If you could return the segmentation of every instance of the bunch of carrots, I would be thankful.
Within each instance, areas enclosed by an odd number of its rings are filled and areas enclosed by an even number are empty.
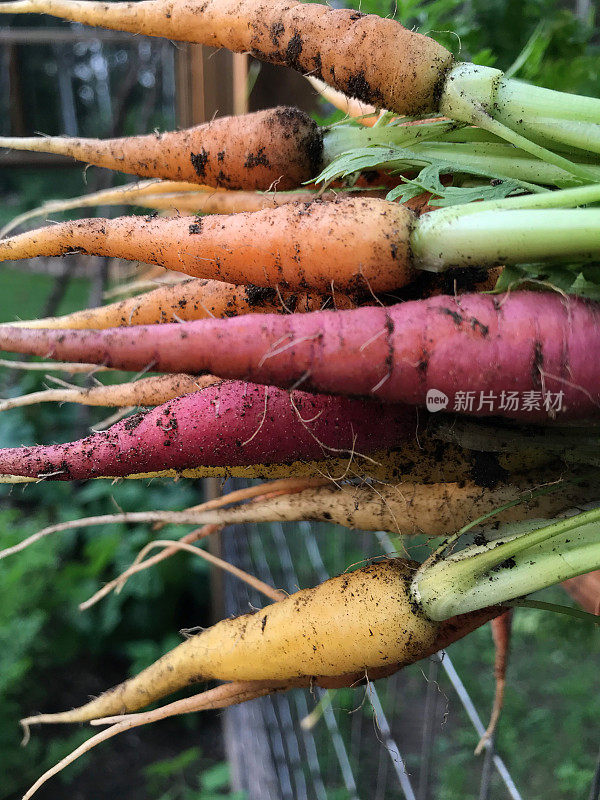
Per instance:
[[[439,545],[422,565],[404,558],[385,559],[288,596],[237,571],[274,602],[258,612],[223,621],[184,642],[137,676],[73,711],[29,717],[22,724],[87,721],[110,726],[38,780],[26,797],[78,755],[111,735],[171,714],[221,707],[299,685],[343,686],[388,675],[494,620],[498,648],[498,706],[504,683],[509,609],[535,590],[563,580],[592,612],[598,605],[577,577],[600,567],[598,489],[596,425],[600,417],[600,365],[589,353],[600,347],[600,306],[591,300],[600,246],[600,101],[523,85],[497,71],[456,62],[444,47],[392,20],[322,5],[266,0],[143,0],[135,4],[86,0],[17,0],[0,5],[1,13],[40,12],[105,27],[220,46],[310,73],[338,91],[320,89],[360,120],[323,130],[294,107],[214,121],[185,131],[106,141],[44,137],[0,140],[0,145],[57,153],[150,179],[100,196],[102,204],[127,202],[197,214],[187,216],[86,219],[39,228],[0,240],[0,261],[80,252],[136,261],[176,271],[169,282],[148,292],[67,316],[0,325],[0,349],[55,360],[70,371],[111,369],[150,373],[138,381],[83,390],[70,384],[2,402],[0,411],[46,400],[143,409],[77,442],[0,449],[0,478],[5,482],[172,476],[240,475],[269,481],[181,512],[114,515],[55,525],[0,553],[3,558],[60,529],[122,521],[203,525],[178,541],[154,541],[160,553],[141,559],[94,598],[181,548],[206,556],[194,543],[237,521],[331,520],[349,528],[437,536]],[[218,687],[148,713],[138,710],[192,682],[220,680]],[[45,204],[42,213],[98,203],[95,196]],[[476,531],[470,542],[456,550],[459,537]]]

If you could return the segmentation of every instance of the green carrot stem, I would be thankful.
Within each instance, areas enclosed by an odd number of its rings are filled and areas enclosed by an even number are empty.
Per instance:
[[[485,211],[469,214],[453,214],[454,218],[446,213],[435,212],[421,217],[413,230],[411,244],[414,263],[416,268],[438,272],[453,267],[479,266],[497,264],[514,264],[566,259],[571,261],[591,260],[600,255],[600,209],[546,210],[522,210]],[[545,194],[535,197],[545,198]]]
[[[600,100],[572,95],[527,85],[504,76],[500,70],[460,62],[451,70],[445,83],[440,102],[440,112],[450,118],[479,126],[532,154],[585,180],[593,179],[587,168],[576,164],[533,140],[537,139],[575,146],[595,152],[598,124],[600,120]],[[580,122],[586,127],[579,129],[579,139],[575,134],[570,122]],[[543,129],[535,128],[538,118],[542,121]],[[519,132],[520,126],[527,134]],[[570,131],[566,137],[563,131]],[[552,125],[545,124],[550,120]]]
[[[415,144],[412,148],[413,152],[442,161],[447,160],[454,165],[463,165],[467,173],[473,168],[477,168],[516,180],[551,186],[567,187],[579,185],[580,181],[568,171],[547,163],[505,143],[480,143],[442,142],[423,142]],[[600,182],[600,166],[596,164],[584,165],[593,173],[595,182]]]
[[[482,202],[476,204],[468,203],[461,206],[438,210],[434,212],[437,219],[443,217],[451,219],[492,210],[522,210],[572,208],[600,202],[600,183],[593,184],[532,195],[526,195]]]
[[[580,609],[571,607],[542,601],[538,601],[527,598],[522,598],[509,601],[503,604],[509,607],[525,607],[558,613],[591,623],[595,625],[600,625],[600,617]]]
[[[556,135],[558,126],[555,119],[538,119],[533,131],[525,120],[520,126],[525,135],[529,132],[531,136],[535,136],[540,142],[552,142],[554,149],[565,147],[582,149],[595,154],[600,153],[600,125],[593,126],[589,123],[573,121],[565,121],[560,123],[560,141],[556,142],[552,141],[552,137]]]
[[[332,126],[326,130],[323,136],[323,164],[327,165],[343,154],[357,148],[362,148],[376,145],[399,146],[407,146],[423,140],[435,140],[456,129],[456,123],[451,121],[437,119],[419,124],[406,124],[413,119],[408,119],[401,124],[382,124],[371,128],[345,123]]]
[[[541,520],[506,525],[503,529],[503,536],[484,545],[473,545],[434,564],[426,563],[418,570],[413,581],[413,593],[427,615],[436,620],[442,620],[459,613],[464,613],[511,600],[600,567],[600,509],[597,508],[544,526]]]

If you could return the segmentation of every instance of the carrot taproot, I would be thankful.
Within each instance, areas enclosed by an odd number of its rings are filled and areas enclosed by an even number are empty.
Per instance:
[[[351,673],[371,674],[372,669],[401,666],[419,660],[431,652],[440,628],[416,609],[407,587],[418,564],[403,559],[389,559],[331,579],[311,589],[301,590],[256,612],[220,622],[179,645],[141,673],[81,707],[68,712],[35,716],[27,719],[26,724],[42,722],[72,723],[134,711],[193,682],[212,679],[223,680],[283,681],[306,677],[337,677]]]
[[[325,311],[302,315],[250,315],[224,320],[203,320],[175,325],[81,332],[0,328],[0,349],[102,364],[123,369],[141,369],[149,365],[159,372],[211,373],[227,378],[245,378],[265,384],[287,387],[301,384],[310,391],[378,397],[388,402],[401,402],[482,416],[498,415],[517,419],[546,421],[598,417],[600,405],[600,365],[587,355],[600,345],[600,306],[593,302],[557,294],[522,291],[496,296],[469,294],[456,297],[442,296],[387,307],[371,307],[335,312]]]
[[[596,615],[600,615],[600,570],[596,570],[565,580],[562,584],[563,587],[573,599],[587,612]]]
[[[147,293],[92,309],[77,311],[60,317],[44,318],[10,323],[25,328],[41,328],[100,329],[114,327],[188,321],[197,319],[230,317],[251,313],[304,313],[330,307],[345,309],[356,307],[358,298],[341,292],[325,294],[294,292],[250,285],[240,286],[204,279],[189,279],[174,285],[162,286]],[[0,323],[1,328],[8,323]]]
[[[289,679],[282,681],[234,681],[224,683],[195,695],[172,702],[148,712],[111,716],[90,720],[92,725],[111,725],[77,748],[41,776],[24,795],[23,800],[29,800],[48,780],[95,746],[124,731],[180,714],[187,714],[203,710],[223,708],[293,688],[311,687],[316,683],[326,688],[357,687],[367,682],[386,677],[403,666],[399,664],[373,668],[368,671],[334,677],[305,677]],[[431,653],[424,652],[423,657],[443,649],[453,642],[462,638],[501,612],[498,607],[457,616],[438,624],[438,632]],[[25,733],[25,741],[28,737],[31,724],[60,722],[56,715],[43,714],[21,720]]]
[[[305,677],[289,679],[282,681],[241,681],[227,682],[196,695],[172,702],[148,712],[95,719],[90,721],[92,725],[101,724],[112,725],[77,748],[53,767],[46,771],[24,795],[24,800],[30,798],[49,779],[93,747],[125,730],[179,714],[186,714],[202,710],[220,708],[244,702],[262,696],[296,687],[312,686],[316,683],[326,688],[356,687],[371,681],[387,677],[402,667],[402,664],[389,664],[383,667],[376,667],[367,671],[333,677]],[[438,632],[431,651],[423,653],[424,657],[445,648],[450,644],[462,638],[500,613],[502,608],[496,607],[460,615],[438,623]],[[58,721],[51,715],[38,715],[21,720],[24,732],[23,744],[29,740],[31,724]]]
[[[396,21],[345,9],[335,9],[319,4],[288,3],[284,0],[255,1],[243,0],[209,0],[200,4],[195,0],[144,0],[134,6],[126,2],[95,2],[89,0],[18,0],[0,5],[2,13],[45,13],[74,21],[179,41],[190,41],[240,52],[250,51],[255,57],[277,64],[283,64],[324,79],[345,93],[372,104],[409,114],[417,114],[436,107],[446,73],[452,64],[452,54],[428,37],[406,29]]]
[[[175,399],[150,411],[140,413],[76,443],[0,450],[0,472],[29,477],[51,477],[60,481],[106,476],[119,476],[160,470],[192,468],[196,466],[241,466],[265,463],[284,463],[302,459],[319,459],[331,454],[370,453],[398,444],[408,437],[415,414],[400,405],[383,406],[377,401],[311,395],[303,392],[290,392],[239,382],[225,382]]]
[[[406,207],[376,199],[347,198],[332,202],[315,202],[301,206],[287,204],[278,208],[231,216],[151,218],[129,216],[112,219],[94,219],[65,222],[20,234],[0,241],[0,260],[64,254],[75,251],[158,264],[196,277],[213,278],[227,282],[320,291],[342,290],[370,286],[376,291],[394,288],[408,282],[413,272],[410,266],[409,237],[412,214]]]
[[[196,182],[202,189],[219,188],[227,190],[282,190],[295,189],[318,177],[322,170],[348,151],[378,144],[386,145],[407,144],[406,135],[412,132],[406,125],[382,126],[373,132],[350,125],[338,125],[321,128],[302,111],[291,107],[279,107],[249,114],[219,118],[203,125],[175,132],[101,140],[55,136],[21,137],[0,137],[0,147],[69,156],[94,165],[144,177],[159,178],[172,185],[171,192],[176,192],[176,182]],[[134,189],[132,194],[142,197],[152,194],[151,187],[143,187],[143,191]],[[119,194],[113,190],[103,193],[114,201]],[[390,181],[390,176],[383,174],[383,184]],[[156,193],[163,195],[166,191],[163,186]],[[442,134],[435,128],[434,139]],[[127,196],[127,186],[122,191]]]
[[[59,154],[102,167],[140,176],[175,181],[184,181],[231,189],[268,189],[274,184],[283,189],[295,188],[314,177],[320,171],[323,147],[322,133],[316,124],[307,114],[293,107],[278,107],[235,117],[221,117],[191,128],[177,131],[105,140],[68,137],[0,137],[0,147]]]
[[[310,289],[321,292],[361,288],[380,293],[407,284],[419,270],[441,272],[450,268],[553,261],[563,256],[588,262],[600,254],[600,212],[593,208],[572,208],[573,204],[590,201],[600,196],[598,186],[585,186],[574,189],[440,209],[418,216],[406,206],[375,198],[345,197],[329,202],[315,201],[308,204],[289,204],[256,212],[203,218],[179,217],[164,219],[131,216],[112,219],[93,219],[65,222],[0,240],[0,260],[60,255],[78,251],[100,256],[117,257],[163,266],[197,277],[213,278],[234,283],[251,283],[262,286]]]
[[[491,621],[491,626],[495,652],[494,667],[495,689],[494,699],[489,723],[475,750],[475,756],[480,754],[494,735],[504,703],[504,696],[506,685],[506,676],[510,647],[513,610],[509,609]]]
[[[200,511],[196,519],[198,523],[223,525],[264,522],[306,520],[331,522],[353,529],[374,531],[383,530],[392,531],[405,535],[422,534],[430,536],[444,536],[454,532],[470,521],[518,499],[523,501],[494,516],[495,521],[505,522],[531,518],[549,517],[576,504],[587,501],[598,491],[594,482],[583,485],[565,483],[550,494],[528,496],[527,485],[540,484],[545,473],[538,471],[532,476],[514,476],[492,488],[479,486],[473,483],[441,483],[425,484],[406,481],[376,486],[332,485],[305,488],[292,494],[281,493],[274,497],[260,497],[251,502],[217,510]]]
[[[402,480],[414,483],[471,482],[483,488],[493,488],[510,475],[523,473],[540,468],[551,468],[556,462],[556,456],[540,447],[514,448],[509,452],[487,453],[467,449],[440,440],[426,431],[418,431],[418,436],[409,437],[398,446],[365,455],[355,451],[342,455],[331,454],[319,460],[296,460],[279,464],[270,462],[245,465],[196,466],[191,468],[163,468],[148,472],[123,475],[127,479],[180,478],[235,477],[249,479],[303,479],[322,478],[338,482],[348,479],[371,479],[385,483],[396,483]],[[0,472],[0,483],[21,483],[34,482],[39,479]],[[47,533],[55,532],[53,526]]]
[[[229,497],[220,498],[219,507],[204,504],[181,511],[124,512],[77,519],[58,523],[42,529],[0,553],[0,559],[16,554],[44,538],[58,532],[112,524],[152,524],[155,530],[167,525],[201,524],[212,529],[209,533],[189,534],[181,540],[189,543],[227,525],[236,524],[309,520],[330,522],[359,530],[387,530],[406,535],[447,536],[473,520],[495,511],[494,520],[502,523],[538,518],[542,515],[552,515],[597,493],[597,484],[593,481],[574,483],[556,481],[556,472],[547,471],[530,476],[513,476],[493,487],[467,483],[450,482],[429,484],[415,483],[413,479],[381,486],[333,484],[325,476],[315,479],[297,478],[274,482],[272,494],[269,484],[253,488],[257,497],[245,506],[240,503],[225,509]],[[535,492],[543,479],[553,480],[558,484],[553,492],[543,493]],[[289,489],[276,489],[282,482],[291,485]]]
[[[350,293],[338,292],[319,294],[249,285],[241,286],[205,279],[183,279],[173,284],[161,285],[151,291],[103,306],[73,312],[64,316],[0,323],[0,327],[94,329],[190,321],[198,319],[230,317],[253,313],[304,313],[332,308],[345,310],[377,301],[386,304],[390,300],[383,295],[374,296],[370,293],[358,292]],[[488,270],[451,270],[444,274],[421,273],[415,281],[393,298],[401,301],[450,293],[459,294],[476,291],[492,291],[501,273],[502,268]]]
[[[0,412],[44,402],[71,402],[91,406],[126,407],[161,405],[182,395],[197,392],[206,387],[218,383],[220,379],[210,376],[192,376],[180,374],[145,377],[129,383],[106,385],[98,385],[83,389],[79,387],[52,388],[22,396],[0,401]]]

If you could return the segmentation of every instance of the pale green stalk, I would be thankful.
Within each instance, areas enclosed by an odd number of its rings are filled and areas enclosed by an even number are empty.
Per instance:
[[[428,560],[415,575],[411,592],[428,617],[440,621],[461,613],[469,612],[515,599],[600,567],[600,509],[596,509],[548,524],[544,520],[522,522],[504,526],[500,537],[484,545],[473,545],[432,564]]]
[[[582,97],[529,85],[516,80],[509,80],[500,82],[496,96],[498,109],[496,118],[512,128],[543,143],[553,144],[558,143],[600,154],[600,101],[595,98]]]
[[[459,207],[438,210],[434,212],[436,217],[452,219],[472,214],[478,214],[484,211],[492,211],[525,209],[530,210],[545,209],[573,208],[596,203],[600,203],[600,182],[589,185],[533,195],[525,195],[494,200],[473,204],[466,204]]]
[[[563,209],[483,211],[466,215],[459,215],[449,219],[434,212],[420,218],[411,235],[411,248],[414,266],[419,269],[436,272],[455,267],[533,263],[544,261],[588,261],[600,257],[600,209]]]
[[[543,145],[572,145],[590,152],[600,153],[600,100],[550,90],[526,84],[504,76],[500,70],[466,63],[457,63],[446,78],[439,105],[439,112],[452,119],[479,126],[537,157],[569,172],[585,181],[594,180],[590,170],[585,166],[576,164]],[[573,127],[572,122],[581,123]]]
[[[467,203],[437,210],[420,218],[416,223],[411,234],[411,247],[414,267],[430,271],[442,271],[450,267],[481,266],[496,264],[521,264],[564,260],[568,262],[591,261],[600,257],[600,208],[573,208],[579,205],[600,202],[600,183],[563,190],[475,203]]]
[[[402,118],[402,122],[394,123],[382,123],[373,127],[366,127],[345,122],[332,126],[324,131],[323,138],[323,164],[328,165],[344,154],[356,149],[379,145],[407,147],[424,140],[436,140],[455,130],[458,126],[452,121],[436,119],[418,124],[412,124],[415,120],[411,118]]]
[[[462,142],[446,143],[445,139],[439,142],[423,142],[415,144],[412,148],[413,152],[442,161],[447,160],[457,166],[463,165],[467,173],[476,168],[517,180],[551,186],[579,186],[580,180],[564,169],[556,167],[504,143],[470,143]],[[600,164],[585,165],[595,177],[594,182],[600,182]]]

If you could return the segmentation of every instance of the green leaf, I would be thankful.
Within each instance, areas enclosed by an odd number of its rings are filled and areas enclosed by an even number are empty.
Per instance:
[[[494,292],[503,292],[528,285],[533,283],[539,288],[559,291],[566,294],[571,294],[593,300],[600,300],[600,263],[586,265],[572,264],[561,265],[529,264],[505,267],[494,288]]]
[[[213,792],[225,789],[229,787],[230,779],[229,763],[225,762],[221,762],[204,771],[201,776],[201,785],[203,792]]]
[[[401,178],[407,184],[412,184],[414,188],[410,189],[406,186],[396,187],[389,192],[386,199],[405,201],[425,191],[430,192],[436,199],[436,205],[444,206],[477,201],[502,199],[517,192],[530,191],[533,187],[531,183],[519,181],[497,172],[489,170],[482,166],[484,159],[474,159],[474,165],[456,164],[450,159],[442,160],[428,154],[397,146],[374,145],[367,147],[354,149],[336,158],[321,173],[315,181],[328,183],[336,179],[345,178],[359,172],[383,168],[393,174],[422,167],[415,178]],[[441,175],[468,175],[483,179],[480,184],[467,186],[445,185],[441,179]]]
[[[160,760],[146,767],[144,771],[147,778],[167,778],[181,773],[200,759],[201,755],[200,748],[195,747],[184,750],[171,758]]]

